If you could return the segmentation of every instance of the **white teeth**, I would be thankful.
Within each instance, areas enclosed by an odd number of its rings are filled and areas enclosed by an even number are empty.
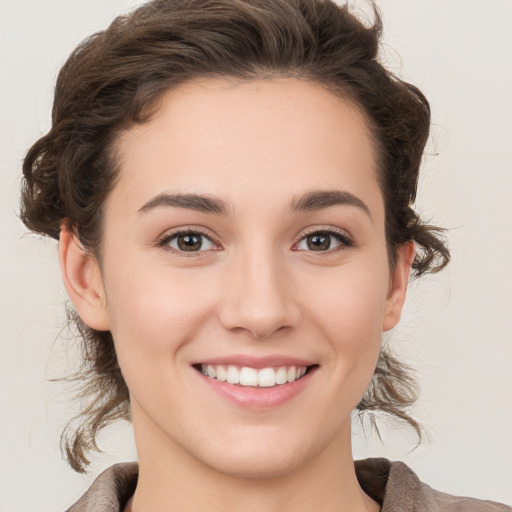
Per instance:
[[[279,385],[287,383],[287,371],[285,367],[280,367],[275,374],[275,383]]]
[[[226,377],[227,382],[231,384],[238,384],[240,380],[240,371],[234,366],[228,366]]]
[[[239,383],[243,386],[258,386],[258,372],[255,368],[243,367],[240,371]]]
[[[232,365],[226,367],[221,365],[201,364],[201,372],[206,376],[224,382],[226,381],[231,384],[239,384],[240,386],[263,387],[272,387],[293,382],[303,377],[307,370],[307,366],[294,366],[273,368],[269,367],[258,370],[250,367],[239,367]]]
[[[276,385],[276,377],[275,372],[273,368],[264,368],[259,371],[258,376],[258,385],[262,387],[272,387]]]
[[[217,377],[216,375],[217,380],[222,381],[224,381],[223,382],[227,380],[227,374],[225,368],[222,366],[218,366],[216,372],[217,370]]]

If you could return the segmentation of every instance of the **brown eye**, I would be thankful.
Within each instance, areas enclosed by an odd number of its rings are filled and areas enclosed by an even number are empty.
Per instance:
[[[201,249],[202,245],[202,239],[201,235],[191,234],[187,234],[183,235],[179,235],[177,238],[177,244],[179,249],[183,251],[197,251]]]
[[[205,235],[197,232],[183,232],[179,233],[176,233],[163,241],[162,245],[166,245],[178,252],[203,252],[212,249],[216,246],[211,239]]]
[[[324,251],[330,249],[331,245],[331,235],[320,233],[309,235],[306,238],[306,243],[309,250],[314,251]]]
[[[333,250],[347,248],[353,245],[350,238],[347,235],[333,231],[318,231],[309,234],[302,238],[297,244],[295,250],[303,251],[324,252],[332,252]]]

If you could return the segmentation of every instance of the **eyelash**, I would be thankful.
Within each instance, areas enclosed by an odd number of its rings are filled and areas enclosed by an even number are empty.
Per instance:
[[[202,229],[194,227],[190,227],[188,228],[182,229],[169,233],[167,233],[158,240],[156,244],[157,246],[174,253],[177,253],[185,257],[194,257],[198,256],[207,251],[183,251],[175,249],[168,245],[175,239],[180,236],[187,235],[198,235],[206,239],[216,246],[220,246],[220,244],[214,240],[212,236],[203,231]]]
[[[343,251],[355,246],[353,241],[346,231],[331,227],[323,229],[315,227],[301,236],[300,240],[292,246],[295,247],[305,239],[310,236],[315,235],[325,235],[334,238],[340,245],[332,249],[330,248],[325,251],[319,251],[295,249],[293,250],[307,252],[312,256],[319,257],[327,254],[331,254],[339,251]]]
[[[298,241],[293,246],[292,250],[299,252],[319,253],[314,256],[320,256],[323,254],[331,254],[334,252],[346,250],[355,246],[354,242],[344,230],[337,229],[330,227],[325,229],[319,228],[315,228],[308,232],[304,233]],[[181,255],[185,257],[196,257],[209,250],[189,251],[191,252],[178,250],[169,246],[172,241],[178,237],[184,235],[198,235],[205,238],[217,247],[221,244],[214,240],[212,236],[208,234],[200,228],[190,227],[166,234],[159,239],[155,245],[164,249]],[[326,235],[334,238],[341,244],[337,247],[323,251],[303,250],[294,248],[305,239],[312,235]]]

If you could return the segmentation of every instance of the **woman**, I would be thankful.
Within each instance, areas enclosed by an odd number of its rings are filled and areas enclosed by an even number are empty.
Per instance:
[[[156,1],[113,23],[109,29],[81,45],[62,68],[57,84],[51,131],[32,146],[25,159],[22,219],[31,230],[57,238],[64,283],[77,312],[75,321],[84,338],[88,406],[84,410],[82,426],[68,437],[67,454],[73,468],[83,470],[99,429],[114,419],[132,417],[139,463],[112,467],[71,510],[268,510],[510,510],[507,506],[446,496],[423,485],[406,465],[380,460],[352,463],[350,422],[352,410],[383,410],[421,429],[405,410],[414,400],[414,386],[405,369],[381,347],[382,334],[398,324],[411,270],[417,276],[443,268],[450,257],[437,228],[425,225],[411,207],[415,198],[419,165],[429,128],[429,106],[421,91],[389,74],[376,60],[381,20],[368,29],[345,9],[328,2],[294,1]]]

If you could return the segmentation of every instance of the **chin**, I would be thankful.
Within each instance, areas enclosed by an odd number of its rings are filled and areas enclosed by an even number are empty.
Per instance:
[[[209,449],[207,453],[195,454],[205,464],[216,472],[235,477],[251,479],[260,479],[280,477],[291,473],[321,452],[323,447],[317,438],[308,443],[304,436],[252,436],[245,439],[241,436],[231,436],[234,441],[221,443],[213,452]]]
[[[236,454],[232,456],[225,457],[221,460],[217,459],[214,464],[209,464],[210,468],[217,472],[227,476],[248,479],[263,479],[281,477],[291,473],[300,465],[300,459],[296,456],[288,456],[282,453],[278,454],[261,453],[258,457],[255,457],[242,454]]]

